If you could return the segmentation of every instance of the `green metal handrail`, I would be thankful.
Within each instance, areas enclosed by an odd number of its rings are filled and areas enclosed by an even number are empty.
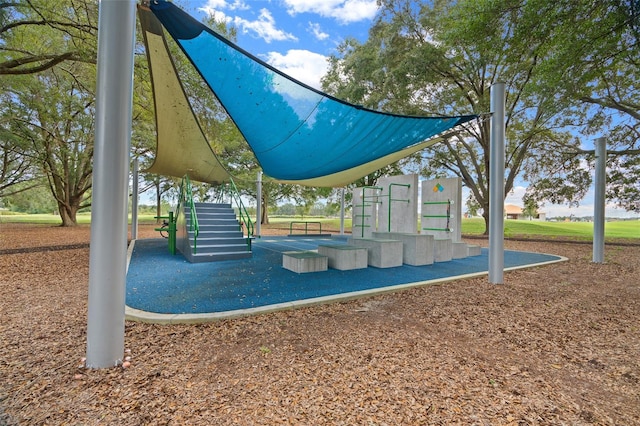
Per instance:
[[[303,235],[308,235],[308,225],[311,224],[315,224],[319,225],[319,229],[318,233],[322,235],[322,222],[316,221],[290,221],[289,235],[293,235],[293,225],[296,224],[304,224],[305,226],[305,230],[304,228],[305,234]]]
[[[422,218],[445,218],[447,219],[445,228],[441,228],[423,227],[422,230],[440,231],[447,232],[453,232],[453,228],[450,227],[451,211],[451,206],[454,202],[451,200],[444,201],[431,201],[423,202],[424,205],[446,205],[446,214],[432,215],[422,215]]]
[[[178,217],[181,207],[184,207],[183,203],[189,207],[190,212],[189,231],[192,231],[194,236],[193,247],[193,254],[196,254],[197,250],[197,238],[199,234],[199,227],[195,205],[193,198],[193,194],[191,182],[188,176],[186,174],[182,180],[180,188],[180,193],[178,202],[178,206],[176,210],[176,218]]]
[[[394,186],[400,186],[408,188],[412,187],[411,186],[410,184],[392,183],[390,183],[388,189],[388,232],[391,232],[391,217],[392,207],[391,205],[392,201],[398,201],[410,203],[410,199],[393,199],[391,195],[391,188]]]
[[[238,190],[233,179],[230,179],[230,183],[227,187],[229,190],[229,194],[233,202],[235,202],[237,206],[241,222],[247,230],[247,244],[250,250],[251,246],[251,241],[253,237],[254,233],[254,226],[246,209],[242,201]]]
[[[367,189],[372,189],[376,191],[384,189],[382,187],[374,186],[363,186],[362,189],[362,215],[355,215],[361,217],[361,224],[356,223],[352,225],[355,227],[361,227],[361,237],[364,237],[364,228],[366,227],[364,223],[364,218],[370,216],[365,214],[365,207],[373,205],[371,204],[367,204],[366,199],[367,199],[366,192]],[[378,199],[377,201],[378,194],[377,194],[367,196],[370,198],[376,198],[376,202],[375,200],[374,203],[379,203]]]

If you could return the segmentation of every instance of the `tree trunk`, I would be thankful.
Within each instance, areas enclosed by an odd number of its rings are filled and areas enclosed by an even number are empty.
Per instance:
[[[483,234],[484,235],[488,235],[489,233],[489,209],[487,205],[483,210],[482,216],[484,220],[485,224],[485,230]]]
[[[260,223],[265,225],[270,223],[269,222],[268,211],[267,212],[268,205],[268,201],[267,197],[263,192],[261,199],[261,214]]]
[[[162,221],[162,219],[160,219],[161,213],[161,200],[160,183],[159,179],[155,182],[156,190],[156,215],[157,219],[156,220],[156,224],[160,224]]]
[[[78,208],[77,206],[73,206],[65,205],[61,203],[58,203],[58,208],[62,221],[61,227],[73,227],[77,226],[77,220],[76,215]]]

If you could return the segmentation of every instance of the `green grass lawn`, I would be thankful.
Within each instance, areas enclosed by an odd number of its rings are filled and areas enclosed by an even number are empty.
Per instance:
[[[579,240],[591,240],[593,236],[593,223],[585,222],[551,222],[520,220],[504,220],[504,231],[505,237],[552,238],[565,238]],[[288,229],[292,221],[297,222],[305,221],[309,222],[308,228],[309,232],[317,232],[319,226],[310,222],[321,222],[323,232],[340,230],[340,218],[310,217],[270,217],[270,224],[264,227]],[[626,221],[613,221],[605,223],[605,239],[619,239],[640,240],[640,220],[628,220]],[[59,216],[46,214],[0,214],[0,223],[19,223],[58,224],[62,223]],[[480,218],[462,219],[462,235],[481,235],[484,231],[484,221]],[[91,217],[89,213],[83,213],[76,216],[79,224],[90,224]],[[139,216],[139,223],[155,223],[154,215],[148,214]],[[345,218],[345,230],[349,231],[351,227],[351,218]],[[304,229],[304,224],[295,224],[294,229],[298,232]]]
[[[580,240],[591,240],[593,236],[593,223],[585,222],[554,222],[519,220],[504,220],[505,237],[521,237],[568,238]],[[640,220],[629,220],[627,221],[614,221],[605,223],[605,238],[626,239],[640,239]],[[482,218],[462,219],[462,235],[480,235],[484,233],[485,226]],[[337,218],[324,218],[311,217],[303,219],[310,222],[321,222],[323,230],[339,230],[341,221]],[[280,228],[288,228],[291,221],[303,221],[298,217],[276,217],[270,219],[270,226]],[[351,226],[351,219],[345,219],[345,230],[349,230]],[[296,225],[296,229],[303,229],[303,225]],[[309,230],[316,229],[310,223]]]
[[[19,214],[3,212],[4,213],[0,213],[0,223],[23,223],[46,224],[52,224],[54,225],[62,223],[60,216],[51,214]],[[76,217],[78,224],[91,224],[91,213],[79,213]],[[155,223],[156,221],[153,215],[149,214],[147,215],[138,215],[138,219],[139,223]],[[131,220],[131,216],[129,216],[129,223]]]

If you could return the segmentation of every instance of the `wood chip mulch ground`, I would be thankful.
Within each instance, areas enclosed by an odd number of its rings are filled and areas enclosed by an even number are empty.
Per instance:
[[[489,285],[486,276],[346,302],[198,325],[158,325],[127,322],[124,355],[131,365],[98,370],[84,369],[86,346],[89,226],[68,229],[50,226],[0,224],[0,425],[450,425],[631,425],[640,423],[640,246],[606,246],[606,264],[593,264],[590,244],[506,241],[505,248],[556,254],[568,257],[568,262],[505,273],[505,285]],[[141,226],[140,237],[156,236],[152,226]]]

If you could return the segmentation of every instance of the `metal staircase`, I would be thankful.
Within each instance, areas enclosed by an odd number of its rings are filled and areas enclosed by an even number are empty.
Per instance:
[[[248,258],[252,256],[250,242],[244,234],[241,226],[231,205],[218,203],[193,203],[195,210],[195,215],[191,215],[191,206],[184,206],[185,229],[186,233],[177,247],[190,262],[195,263]],[[194,218],[197,222],[197,227],[191,226]]]

